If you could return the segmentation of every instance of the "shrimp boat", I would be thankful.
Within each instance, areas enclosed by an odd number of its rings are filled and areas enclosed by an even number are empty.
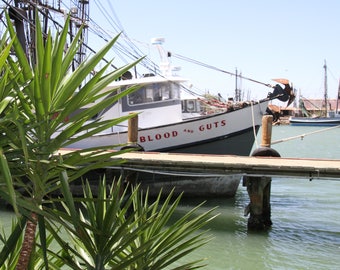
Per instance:
[[[181,99],[181,93],[187,80],[175,74],[169,60],[169,55],[162,49],[160,40],[155,40],[156,45],[161,53],[161,61],[159,72],[146,73],[139,76],[131,71],[126,73],[121,79],[110,84],[103,92],[113,89],[118,94],[133,86],[139,86],[138,90],[122,98],[99,113],[93,121],[113,119],[132,113],[138,113],[138,135],[137,146],[146,151],[204,154],[231,155],[249,156],[262,121],[262,117],[266,112],[269,101],[276,98],[286,102],[290,98],[286,90],[276,85],[273,92],[259,101],[243,102],[231,105],[226,103],[219,112],[205,115],[195,114],[191,117],[184,117],[183,108],[184,103]],[[137,181],[143,186],[148,187],[150,194],[158,194],[160,188],[166,193],[174,188],[176,193],[184,192],[185,196],[219,196],[230,197],[234,196],[241,180],[241,175],[193,175],[183,172],[173,175],[166,172],[148,172],[147,168],[142,172],[138,173]],[[48,21],[52,21],[53,28],[61,25],[52,20],[52,13],[56,13],[63,17],[67,13],[72,14],[72,23],[76,29],[81,24],[87,24],[81,31],[88,31],[91,19],[88,17],[89,1],[79,0],[76,7],[67,7],[64,1],[2,1],[15,23],[19,39],[23,46],[30,47],[29,36],[25,31],[32,31],[34,18],[38,15],[44,17],[44,29],[49,29]],[[67,147],[82,149],[101,146],[125,144],[127,142],[128,124],[124,122],[118,125]],[[87,48],[85,43],[79,49],[79,53],[74,66],[83,60]],[[184,110],[194,110],[189,105]],[[87,32],[83,32],[85,41]],[[90,108],[80,108],[85,110]]]
[[[246,102],[230,104],[225,103],[222,112],[203,115],[184,116],[183,109],[183,101],[180,97],[181,88],[186,79],[175,76],[169,76],[165,72],[164,76],[149,75],[145,77],[123,80],[111,84],[108,88],[114,88],[119,93],[132,86],[139,85],[140,87],[137,91],[123,97],[120,101],[108,108],[98,115],[98,119],[106,120],[119,117],[131,113],[139,113],[138,120],[138,133],[137,146],[145,151],[202,154],[233,155],[249,156],[262,121],[262,117],[266,112],[269,101],[275,96],[270,93],[267,98],[256,102]],[[242,177],[238,175],[192,175],[185,172],[179,172],[175,174],[164,171],[156,172],[151,172],[146,169],[136,175],[142,187],[149,188],[149,195],[156,196],[161,189],[166,194],[175,188],[175,193],[184,192],[185,196],[215,197],[217,196],[234,197]],[[83,148],[122,144],[128,141],[128,123],[126,122],[69,146],[73,148]],[[280,98],[283,94],[274,94]],[[219,102],[219,109],[223,106]],[[193,105],[188,107],[194,109]]]

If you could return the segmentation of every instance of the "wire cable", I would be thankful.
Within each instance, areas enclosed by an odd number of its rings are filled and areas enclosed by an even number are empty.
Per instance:
[[[327,128],[311,132],[310,133],[306,133],[299,135],[294,136],[282,139],[271,142],[272,145],[296,139],[301,139],[301,141],[304,137],[318,133],[327,131],[338,128],[340,127],[340,125],[338,125],[336,126]]]

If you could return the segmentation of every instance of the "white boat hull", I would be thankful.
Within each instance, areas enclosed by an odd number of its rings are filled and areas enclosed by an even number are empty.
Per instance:
[[[261,125],[262,117],[267,107],[268,102],[263,102],[239,110],[197,118],[172,124],[143,129],[138,130],[138,144],[143,147],[144,151],[171,152],[210,154],[226,154],[249,155],[255,139],[255,133]],[[127,132],[111,133],[96,135],[78,142],[69,146],[71,148],[85,148],[123,144],[127,143]]]
[[[145,151],[195,153],[206,154],[249,155],[253,146],[256,134],[261,124],[263,115],[267,107],[268,102],[263,102],[242,109],[226,113],[217,114],[173,124],[138,130],[138,143]],[[143,172],[138,174],[137,181],[140,181],[142,188],[149,188],[150,195],[157,195],[161,189],[165,195],[175,187],[175,192],[179,193],[184,192],[184,196],[209,197],[234,197],[241,179],[241,175],[213,176],[181,176],[156,174]],[[71,146],[74,148],[87,148],[97,146],[103,146],[126,143],[127,139],[127,132],[121,133],[112,133],[93,136],[89,138]]]

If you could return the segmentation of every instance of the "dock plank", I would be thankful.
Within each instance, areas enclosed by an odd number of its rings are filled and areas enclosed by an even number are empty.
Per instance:
[[[340,180],[340,160],[324,159],[288,158],[266,157],[251,157],[224,155],[183,154],[175,153],[141,152],[131,152],[111,157],[116,160],[125,162],[119,167],[123,168],[137,170],[148,170],[174,172],[191,172],[223,175],[230,174],[239,174],[251,176],[288,177],[306,178],[311,179],[329,179]],[[61,149],[59,153],[64,154],[72,150]]]

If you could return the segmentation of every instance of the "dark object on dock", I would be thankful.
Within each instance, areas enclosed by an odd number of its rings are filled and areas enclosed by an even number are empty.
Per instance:
[[[272,223],[271,218],[270,191],[271,191],[271,177],[259,176],[261,177],[255,177],[245,176],[243,179],[243,186],[247,186],[247,191],[250,199],[250,203],[248,205],[245,210],[245,215],[251,214],[248,220],[248,230],[265,230],[271,227]],[[280,154],[274,149],[270,148],[271,136],[271,132],[272,116],[267,116],[263,118],[263,128],[262,141],[261,148],[255,149],[251,156],[280,157]]]

